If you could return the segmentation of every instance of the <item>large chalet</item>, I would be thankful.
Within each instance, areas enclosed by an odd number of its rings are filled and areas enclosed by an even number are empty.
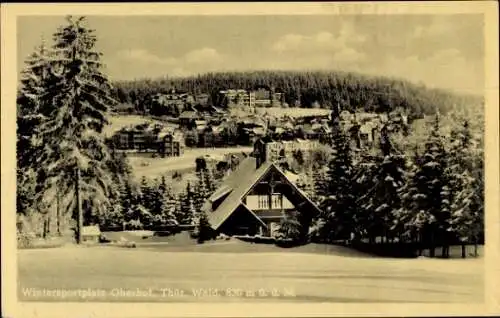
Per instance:
[[[254,155],[244,159],[233,172],[224,179],[222,184],[209,198],[202,209],[207,213],[210,225],[216,232],[231,235],[259,235],[271,237],[275,235],[280,221],[287,215],[293,214],[297,215],[303,224],[307,224],[314,217],[320,213],[319,209],[290,179],[285,172],[278,167],[274,162],[266,160],[265,154],[258,151]]]

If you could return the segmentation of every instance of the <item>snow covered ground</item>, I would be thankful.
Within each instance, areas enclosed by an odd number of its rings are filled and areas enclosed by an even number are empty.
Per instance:
[[[22,300],[67,301],[71,300],[82,301],[185,302],[278,301],[315,302],[482,302],[484,295],[483,259],[448,260],[428,259],[391,259],[347,256],[331,254],[327,255],[293,252],[231,253],[170,252],[166,249],[131,249],[111,247],[70,247],[40,250],[22,250],[18,251],[19,287],[18,297]]]
[[[156,177],[159,175],[177,170],[195,169],[195,161],[197,157],[209,155],[223,158],[224,154],[237,153],[243,152],[248,153],[252,151],[253,147],[229,147],[227,148],[190,148],[185,150],[182,156],[161,158],[161,157],[152,158],[151,154],[145,155],[129,155],[128,158],[133,170],[134,175],[139,178],[143,176],[150,177]]]

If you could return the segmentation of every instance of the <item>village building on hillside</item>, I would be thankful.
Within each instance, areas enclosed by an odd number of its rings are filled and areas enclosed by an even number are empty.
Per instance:
[[[165,127],[160,124],[143,123],[134,127],[125,127],[115,133],[112,140],[116,148],[120,150],[131,150],[157,152],[164,156],[179,156],[183,154],[184,146],[184,138],[182,133],[176,129]]]
[[[278,162],[287,158],[292,158],[297,151],[303,152],[302,153],[303,158],[305,158],[309,155],[311,151],[319,147],[320,144],[318,140],[307,140],[298,138],[294,140],[288,141],[276,141],[269,138],[261,138],[254,143],[254,153],[259,153],[261,157],[266,161],[271,162]]]
[[[154,134],[155,130],[160,130],[160,128],[147,123],[141,124],[134,127],[125,127],[115,133],[113,137],[114,143],[117,149],[125,150],[129,150],[134,149],[140,151],[144,151],[152,147],[151,142],[155,139]]]
[[[255,90],[250,93],[253,93],[255,97],[255,106],[258,107],[280,107],[282,106],[283,94],[279,92],[275,92],[274,88],[269,89],[265,88],[259,88]]]
[[[267,107],[271,106],[272,100],[270,91],[265,89],[259,89],[253,92],[255,97],[255,106],[258,107]]]
[[[227,235],[259,235],[267,237],[274,237],[277,233],[281,220],[289,215],[295,215],[306,228],[313,218],[320,214],[320,210],[317,205],[310,200],[304,192],[299,189],[275,163],[265,160],[264,154],[256,152],[255,157],[247,157],[237,166],[236,170],[230,173],[223,181],[221,185],[209,198],[204,204],[203,209],[207,214],[210,225],[217,233],[223,233]]]
[[[183,92],[179,92],[173,89],[166,93],[158,93],[150,97],[152,104],[149,106],[153,107],[149,110],[152,113],[169,114],[177,116],[180,113],[186,110],[188,110],[194,105],[196,101],[194,96],[188,93]]]
[[[226,100],[228,107],[238,106],[251,107],[255,107],[255,92],[248,92],[243,89],[229,89],[227,90],[223,90],[219,91],[219,95]]]
[[[164,157],[180,156],[184,153],[185,143],[183,135],[180,131],[176,130],[164,130],[158,134],[157,140],[158,144],[158,153]]]
[[[195,102],[196,104],[201,105],[207,105],[209,100],[209,94],[203,93],[199,93],[201,94],[197,94],[194,96]]]
[[[128,103],[120,103],[118,104],[112,108],[112,111],[119,114],[131,114],[135,112],[136,110],[136,108],[134,104]]]
[[[190,110],[187,111],[183,111],[179,116],[179,122],[180,128],[187,129],[191,129],[194,125],[195,127],[195,121],[200,119],[199,115],[196,111]]]
[[[404,131],[408,129],[408,118],[402,111],[394,111],[388,114],[380,113],[356,112],[352,113],[346,110],[342,110],[337,119],[339,124],[342,129],[350,137],[351,146],[355,151],[364,148],[368,148],[377,145],[380,140],[381,131],[385,128],[393,132]]]

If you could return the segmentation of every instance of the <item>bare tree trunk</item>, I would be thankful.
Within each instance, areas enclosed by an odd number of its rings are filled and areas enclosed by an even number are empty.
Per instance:
[[[43,219],[43,225],[42,238],[44,238],[44,240],[47,236],[47,215],[45,215]]]
[[[83,219],[82,206],[80,190],[80,170],[78,167],[76,168],[75,185],[76,200],[77,218],[77,244],[81,244],[82,242],[82,237]]]
[[[477,257],[478,257],[478,241],[476,237],[474,239],[474,256]]]
[[[434,236],[434,232],[431,231],[430,238],[430,249],[429,254],[430,252],[430,257],[435,257],[435,253]]]
[[[462,258],[466,258],[466,250],[465,245],[462,241],[461,248],[461,250]]]
[[[61,236],[60,221],[60,196],[58,191],[56,198],[56,221],[57,233],[60,237]]]
[[[422,235],[421,231],[419,231],[418,236],[418,240],[419,252],[418,256],[422,256],[423,252],[422,243],[423,245],[422,240]]]
[[[442,256],[443,258],[447,258],[448,242],[448,237],[445,232],[443,239],[442,250]]]
[[[51,214],[52,212],[48,214],[47,217],[47,222],[46,220],[47,227],[46,231],[47,237],[50,233],[51,231],[50,227],[51,229]]]

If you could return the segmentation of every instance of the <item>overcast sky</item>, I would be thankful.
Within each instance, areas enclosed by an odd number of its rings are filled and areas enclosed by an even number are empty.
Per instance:
[[[301,70],[305,69],[354,71],[362,73],[401,77],[416,82],[422,82],[428,86],[479,93],[484,87],[484,52],[483,19],[482,15],[400,15],[310,16],[100,16],[87,17],[89,26],[95,29],[98,37],[98,48],[102,53],[110,79],[128,79],[168,75],[179,76],[201,73],[208,71],[266,69]],[[22,67],[24,60],[40,42],[42,37],[50,41],[52,35],[59,25],[65,22],[64,17],[40,17],[33,16],[18,18],[18,68]]]

